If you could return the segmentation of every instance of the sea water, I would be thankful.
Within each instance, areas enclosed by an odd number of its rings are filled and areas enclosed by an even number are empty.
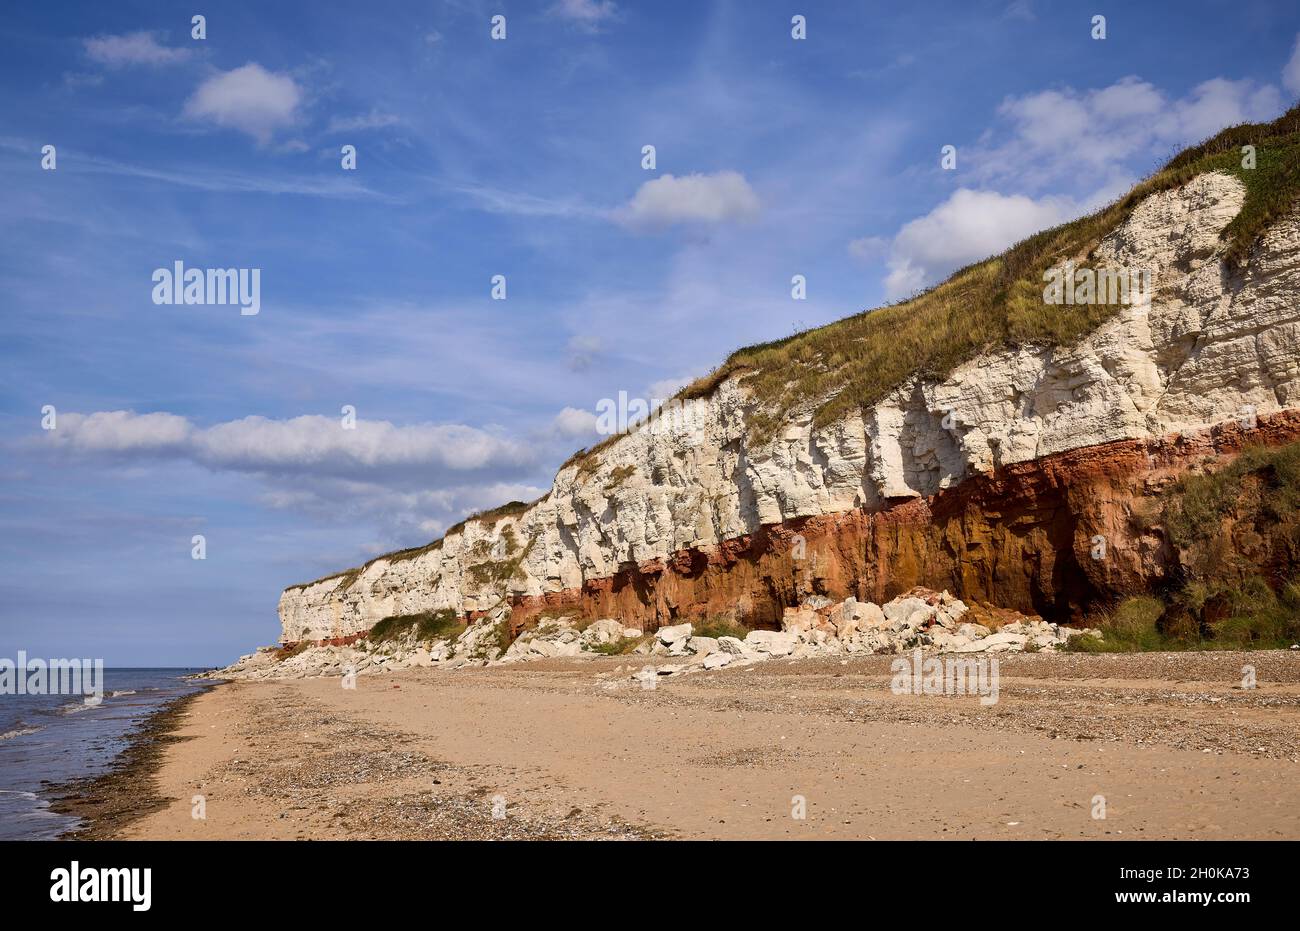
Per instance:
[[[201,670],[169,668],[112,668],[105,670],[103,702],[88,706],[80,695],[0,695],[0,839],[52,839],[77,825],[77,819],[52,812],[44,793],[54,785],[71,779],[104,773],[126,746],[132,733],[166,702],[202,689],[204,682],[181,678]]]

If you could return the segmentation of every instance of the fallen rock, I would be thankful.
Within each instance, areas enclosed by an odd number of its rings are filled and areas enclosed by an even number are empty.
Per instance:
[[[798,641],[798,637],[795,633],[758,630],[749,632],[743,642],[757,652],[775,656],[787,656],[793,651]]]
[[[692,636],[693,628],[689,622],[678,625],[662,627],[655,634],[657,641],[671,648],[674,644],[688,640]]]

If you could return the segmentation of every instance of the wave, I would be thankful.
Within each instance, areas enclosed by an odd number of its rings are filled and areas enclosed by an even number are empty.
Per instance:
[[[84,700],[72,702],[64,705],[58,709],[61,714],[68,715],[86,711],[94,707],[98,707],[99,703],[91,704]]]
[[[37,726],[27,725],[21,722],[19,726],[0,735],[0,741],[7,740],[36,733],[44,728]]]

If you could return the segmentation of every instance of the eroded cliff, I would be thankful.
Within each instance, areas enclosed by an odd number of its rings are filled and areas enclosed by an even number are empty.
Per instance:
[[[752,626],[775,626],[784,608],[812,594],[883,601],[918,584],[1060,620],[1072,620],[1098,599],[1152,588],[1169,572],[1165,534],[1145,521],[1145,501],[1175,476],[1221,464],[1250,444],[1284,442],[1300,434],[1300,293],[1300,217],[1294,211],[1269,226],[1241,265],[1229,261],[1221,234],[1242,208],[1247,188],[1228,173],[1211,172],[1146,197],[1087,254],[1067,257],[1097,269],[1150,269],[1156,288],[1151,300],[1122,305],[1079,339],[1064,344],[1036,341],[984,350],[941,377],[912,376],[873,403],[853,407],[827,424],[816,418],[831,397],[814,397],[782,414],[776,431],[755,432],[753,421],[772,411],[743,370],[726,376],[708,393],[564,466],[542,500],[468,522],[428,547],[379,558],[355,570],[285,591],[280,602],[283,641],[353,638],[386,617],[449,608],[472,616],[509,601],[517,627],[544,609],[563,607],[649,629],[687,619],[727,614]]]

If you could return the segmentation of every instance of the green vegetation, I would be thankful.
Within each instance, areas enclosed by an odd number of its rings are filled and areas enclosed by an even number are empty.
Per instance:
[[[413,631],[417,641],[426,642],[442,639],[454,639],[466,628],[455,611],[450,609],[386,617],[374,625],[369,632],[368,639],[376,643],[404,638]]]
[[[440,549],[447,537],[462,532],[466,524],[472,521],[481,521],[487,526],[493,526],[505,517],[521,515],[531,505],[520,501],[512,501],[495,508],[473,513],[447,530],[442,537],[422,546],[405,549],[379,555],[369,560],[361,566],[336,573],[308,582],[288,586],[286,590],[300,590],[330,579],[340,579],[333,591],[342,591],[351,586],[368,567],[381,560],[396,563],[416,558],[432,551]]]
[[[520,567],[536,542],[536,537],[530,538],[526,546],[520,550],[511,527],[508,531],[507,553],[511,555],[504,559],[490,559],[468,566],[467,570],[472,580],[479,585],[498,584],[507,582],[519,572]]]
[[[636,467],[632,465],[614,467],[611,471],[609,479],[605,486],[605,491],[610,491],[618,487],[636,472]]]
[[[1101,630],[1102,640],[1090,635],[1072,637],[1065,649],[1074,652],[1113,652],[1158,651],[1172,648],[1156,628],[1165,606],[1159,599],[1147,596],[1138,596],[1125,599],[1112,611],[1089,617],[1085,625]]]
[[[1100,629],[1102,640],[1089,635],[1072,637],[1065,649],[1074,652],[1133,652],[1203,650],[1285,649],[1300,641],[1300,580],[1289,581],[1277,594],[1257,575],[1236,586],[1217,587],[1212,595],[1204,598],[1198,606],[1196,590],[1180,592],[1167,604],[1151,596],[1135,596],[1122,600],[1113,611],[1091,616],[1085,624]],[[1219,606],[1210,616],[1222,612],[1222,617],[1206,623],[1205,604]]]
[[[1280,447],[1257,447],[1246,450],[1224,469],[1204,474],[1186,476],[1171,490],[1163,510],[1162,522],[1172,544],[1192,558],[1190,569],[1195,578],[1225,571],[1224,560],[1239,564],[1243,558],[1222,530],[1225,521],[1249,511],[1254,522],[1266,527],[1294,525],[1300,512],[1300,442]]]
[[[590,652],[608,656],[629,654],[634,651],[637,646],[649,639],[650,634],[634,637],[625,637],[618,640],[605,643],[590,644],[587,648]]]
[[[275,652],[275,660],[281,662],[298,655],[308,649],[313,645],[312,641],[304,640],[296,643],[290,646],[281,646]]]
[[[492,638],[484,638],[480,640],[474,651],[470,654],[469,658],[476,661],[488,659],[489,650],[494,646],[499,650],[499,655],[504,654],[514,639],[509,619],[503,619],[492,626]]]
[[[463,520],[451,526],[443,535],[443,540],[447,537],[461,532],[469,522],[479,522],[488,527],[494,526],[504,518],[519,515],[526,511],[530,505],[525,502],[515,500],[494,508],[472,513]]]
[[[1178,573],[1162,600],[1145,596],[1124,599],[1114,609],[1089,618],[1086,625],[1102,629],[1104,640],[1087,637],[1071,639],[1070,650],[1097,652],[1148,650],[1283,648],[1300,641],[1300,577],[1292,573],[1300,561],[1300,442],[1277,447],[1250,447],[1218,471],[1184,476],[1160,497],[1158,515],[1142,515],[1142,525],[1161,529],[1176,554]]]
[[[692,636],[716,638],[731,636],[743,640],[751,630],[727,616],[716,616],[704,620],[692,626]]]
[[[996,257],[959,270],[946,281],[902,303],[866,312],[779,340],[738,350],[711,374],[684,388],[679,398],[707,397],[728,376],[741,375],[763,405],[752,423],[755,439],[766,440],[791,413],[829,397],[813,414],[816,425],[830,424],[855,409],[872,405],[916,374],[940,379],[984,350],[1028,344],[1069,344],[1092,330],[1118,309],[1116,305],[1046,305],[1043,300],[1043,271],[1068,259],[1089,259],[1102,238],[1120,225],[1144,197],[1182,185],[1203,172],[1220,171],[1240,179],[1247,186],[1243,210],[1223,231],[1229,260],[1240,264],[1265,228],[1294,206],[1300,196],[1300,105],[1272,123],[1236,126],[1182,153],[1119,200],[1096,213],[1032,236]],[[1241,145],[1256,146],[1257,168],[1243,169]]]

